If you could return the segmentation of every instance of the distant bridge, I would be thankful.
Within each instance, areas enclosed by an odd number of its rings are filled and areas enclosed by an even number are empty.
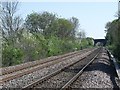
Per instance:
[[[95,47],[97,43],[98,45],[98,43],[104,46],[106,45],[107,40],[105,39],[94,39],[94,45]]]

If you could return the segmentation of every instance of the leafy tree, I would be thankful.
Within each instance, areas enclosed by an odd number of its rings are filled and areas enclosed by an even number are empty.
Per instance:
[[[21,17],[16,15],[17,8],[18,4],[18,2],[3,2],[2,5],[2,10],[0,13],[1,17],[0,18],[2,22],[2,24],[0,27],[1,33],[0,35],[3,34],[3,40],[2,44],[3,44],[2,52],[3,66],[9,66],[18,64],[31,61],[37,60],[50,56],[62,54],[73,51],[81,49],[80,46],[84,47],[82,48],[88,48],[86,47],[92,46],[91,38],[86,38],[85,32],[83,31],[81,31],[78,39],[77,35],[79,27],[79,21],[78,19],[74,17],[70,18],[71,19],[60,18],[55,14],[47,12],[37,13],[32,13],[26,17],[25,22],[26,23],[22,23],[22,19]]]
[[[3,66],[7,66],[7,65],[9,66],[20,63],[22,59],[22,55],[23,55],[21,50],[17,47],[16,48],[16,43],[20,37],[18,36],[20,36],[19,33],[22,29],[21,27],[22,25],[22,18],[20,18],[20,16],[15,15],[17,11],[18,2],[2,2],[1,5],[2,5],[0,14],[1,18],[0,16],[1,25],[0,28],[2,29],[0,29],[2,33],[3,38],[2,45],[3,46],[2,49],[2,58]]]
[[[53,23],[56,18],[56,15],[48,12],[44,12],[42,13],[33,13],[27,16],[26,21],[25,19],[26,22],[25,23],[26,29],[27,27],[28,31],[29,29],[32,34],[39,33],[43,33],[43,34],[45,37],[48,33],[49,32],[45,30],[49,30],[46,28],[50,28],[48,27]]]
[[[9,66],[18,64],[22,63],[22,58],[23,60],[22,56],[23,58],[23,52],[18,48],[16,48],[11,45],[4,44],[2,48],[2,66]]]
[[[89,37],[86,38],[86,39],[88,43],[88,46],[93,46],[94,45],[94,41],[93,38]]]
[[[56,15],[48,12],[45,12],[41,13],[33,13],[27,16],[25,24],[27,29],[29,29],[31,33],[41,33],[46,37],[48,38],[54,35],[55,36],[56,36],[60,38],[71,37],[75,37],[75,30],[77,29],[78,25],[78,19],[73,17],[74,18],[72,18],[69,20],[62,18],[57,18]]]
[[[67,20],[65,19],[58,19],[57,23],[58,21],[58,29],[56,33],[57,36],[62,39],[65,38],[69,38],[72,30],[73,25]]]
[[[112,21],[113,22],[108,22],[106,25],[106,30],[107,28],[106,32],[106,36],[107,42],[109,49],[111,49],[116,58],[118,58],[120,61],[120,55],[119,57],[120,53],[120,48],[119,50],[120,44],[120,19],[119,18]]]
[[[62,41],[58,38],[54,36],[52,36],[47,40],[48,42],[48,56],[50,56],[57,55],[62,53],[62,47],[61,49],[62,45]]]

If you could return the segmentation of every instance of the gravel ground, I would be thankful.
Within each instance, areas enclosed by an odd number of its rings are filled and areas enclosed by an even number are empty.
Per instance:
[[[92,64],[87,68],[86,69],[84,73],[83,71],[83,74],[75,81],[71,87],[72,88],[102,88],[106,89],[104,88],[111,89],[118,88],[118,83],[116,81],[117,78],[115,70],[113,64],[109,59],[109,58],[105,49],[103,49],[102,53],[98,56]]]
[[[93,56],[94,55],[96,55],[97,50],[95,53],[90,55],[88,55],[90,56],[86,58],[81,61],[66,69],[60,73],[53,77],[52,77],[46,81],[43,82],[36,86],[35,88],[62,88],[62,86],[68,82],[71,78],[79,72],[79,70],[81,70],[83,66],[84,66],[90,61]]]
[[[34,72],[23,76],[9,81],[3,84],[3,88],[11,88],[9,87],[14,88],[20,88],[25,86],[33,82],[34,81],[35,81],[42,77],[51,73],[56,70],[57,70],[62,67],[69,63],[74,62],[80,58],[82,56],[80,55],[78,56],[76,56],[68,60],[63,61],[51,66],[49,66],[46,68],[44,68],[40,70]]]

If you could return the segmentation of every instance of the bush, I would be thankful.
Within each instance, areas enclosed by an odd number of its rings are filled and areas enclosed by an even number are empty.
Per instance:
[[[3,45],[2,56],[2,62],[3,66],[2,64],[3,68],[5,66],[9,66],[18,64],[22,63],[23,55],[23,53],[21,49],[13,47],[14,46],[8,45]]]
[[[62,53],[61,46],[61,40],[54,36],[52,36],[47,40],[48,42],[48,55],[46,56],[52,56],[57,55]]]

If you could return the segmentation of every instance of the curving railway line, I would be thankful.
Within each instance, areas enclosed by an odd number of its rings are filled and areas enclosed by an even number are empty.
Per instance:
[[[2,75],[9,74],[14,72],[22,70],[28,68],[36,66],[40,64],[41,64],[53,61],[53,60],[57,60],[57,59],[65,57],[78,53],[78,51],[70,53],[69,53],[62,55],[55,57],[57,56],[49,57],[44,59],[31,62],[29,62],[22,64],[14,66],[7,67],[3,68],[0,68],[0,69],[2,72],[1,76]]]
[[[66,89],[70,89],[76,87],[81,87],[81,85],[83,85],[82,87],[104,87],[108,87],[110,86],[112,88],[116,87],[118,88],[113,80],[113,78],[117,78],[115,76],[114,68],[112,65],[112,61],[110,61],[109,56],[105,48],[103,47],[99,47],[97,48],[85,49],[81,51],[77,51],[69,53],[63,55],[55,56],[47,58],[40,60],[35,61],[26,63],[19,65],[3,68],[0,69],[4,72],[3,73],[0,77],[1,79],[0,83],[0,87],[5,88],[19,88],[25,90],[28,88],[51,88]],[[86,72],[86,70],[94,70],[90,72]],[[82,83],[81,80],[85,81]],[[90,79],[85,79],[88,78]],[[98,78],[97,80],[95,79]],[[113,85],[112,83],[113,81]]]
[[[22,76],[33,72],[40,69],[45,68],[47,67],[63,61],[65,61],[69,59],[77,56],[80,55],[84,54],[84,53],[89,51],[90,52],[91,50],[95,50],[93,49],[84,49],[86,50],[78,51],[74,52],[58,56],[48,57],[50,58],[45,59],[32,62],[29,62],[24,64],[13,66],[6,68],[1,68],[2,72],[2,75],[0,77],[2,80],[1,79],[0,84],[7,82],[10,80],[17,78]]]
[[[94,60],[99,54],[101,50],[101,48],[96,48],[98,49],[95,49],[86,53],[84,53],[84,55],[80,58],[74,62],[67,65],[63,67],[58,70],[51,73],[50,74],[43,77],[34,82],[23,87],[23,89],[30,88],[59,88],[63,89],[64,88],[68,88],[70,84],[74,82],[77,78],[84,70],[87,66],[93,62]]]

